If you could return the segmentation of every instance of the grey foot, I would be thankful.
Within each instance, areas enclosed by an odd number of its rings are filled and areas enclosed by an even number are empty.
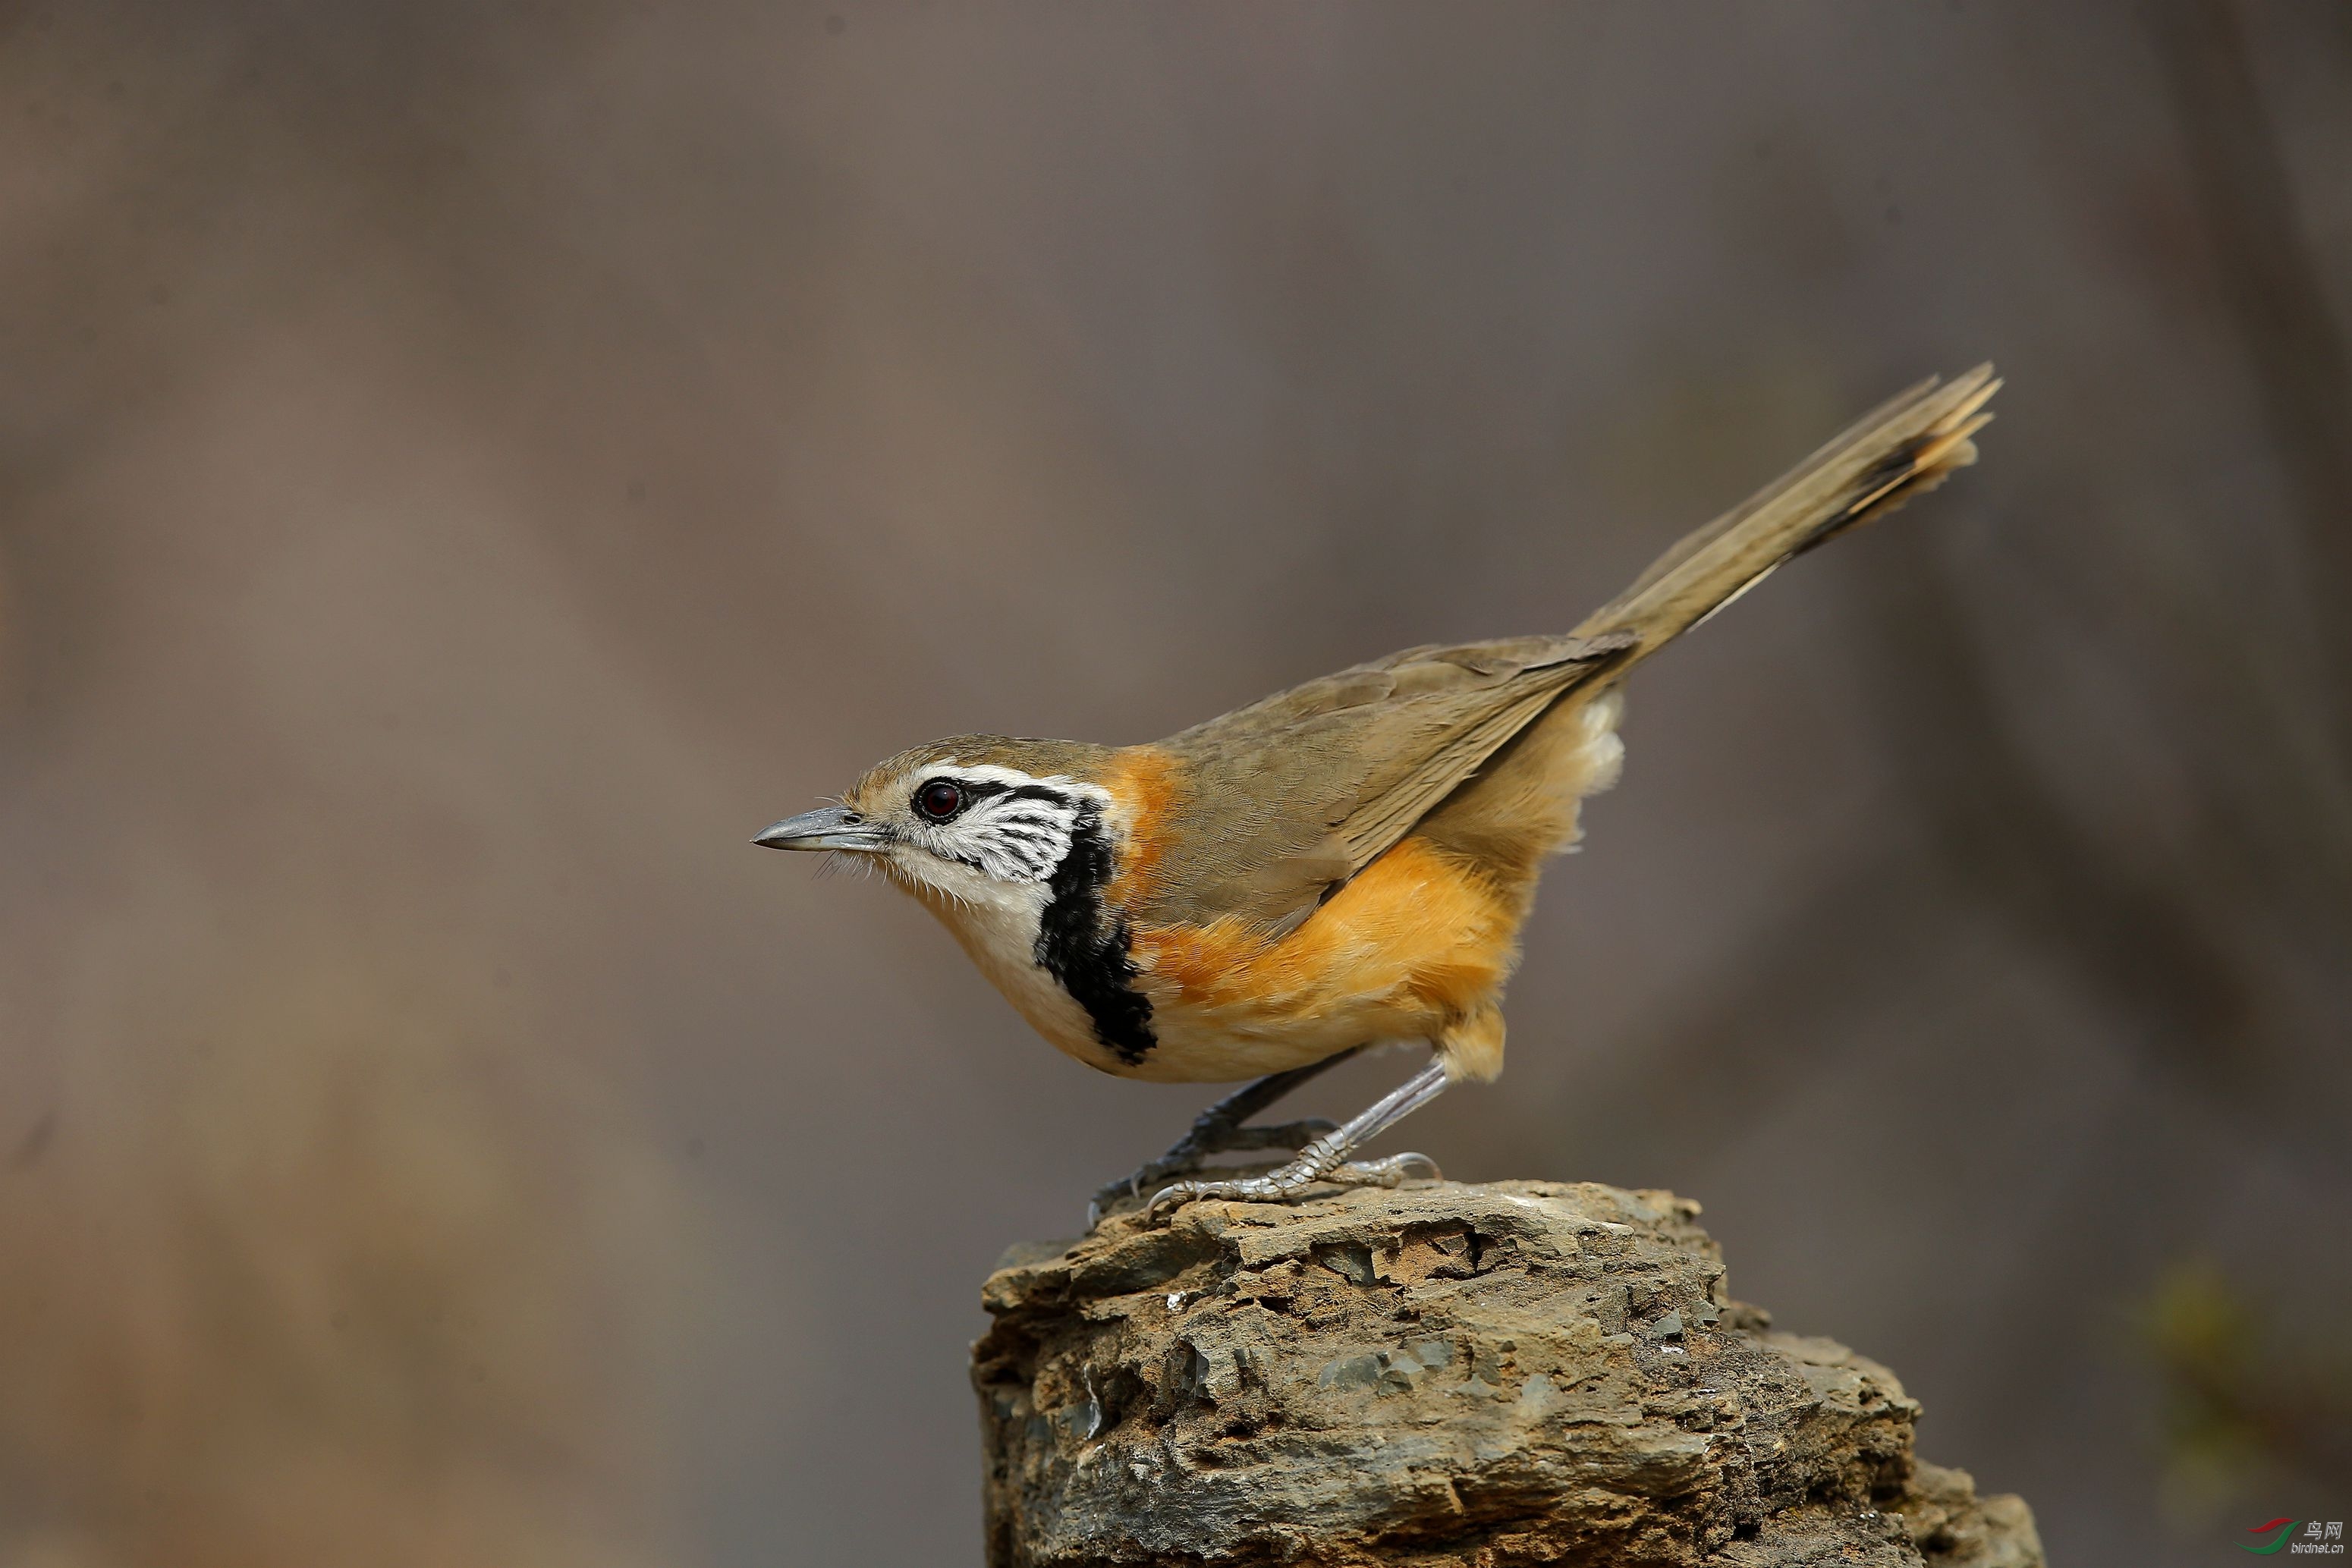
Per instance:
[[[1443,1061],[1433,1060],[1405,1082],[1342,1126],[1313,1139],[1293,1162],[1256,1177],[1182,1180],[1157,1193],[1147,1208],[1147,1218],[1158,1218],[1188,1202],[1206,1197],[1250,1201],[1284,1201],[1312,1186],[1326,1183],[1395,1186],[1417,1167],[1434,1180],[1439,1175],[1435,1163],[1423,1155],[1406,1154],[1370,1162],[1350,1162],[1349,1158],[1360,1146],[1444,1092],[1450,1080]]]
[[[1264,1126],[1244,1126],[1213,1110],[1202,1115],[1184,1137],[1162,1155],[1140,1166],[1129,1176],[1097,1188],[1090,1206],[1090,1225],[1111,1205],[1123,1199],[1139,1198],[1171,1179],[1201,1171],[1209,1155],[1229,1152],[1267,1149],[1298,1150],[1336,1129],[1337,1124],[1320,1117]]]
[[[1405,1153],[1369,1162],[1346,1162],[1322,1156],[1313,1150],[1299,1159],[1262,1176],[1230,1179],[1190,1179],[1176,1182],[1157,1193],[1147,1208],[1147,1218],[1159,1218],[1187,1203],[1205,1198],[1269,1202],[1287,1201],[1304,1190],[1318,1185],[1397,1186],[1416,1175],[1431,1181],[1443,1179],[1435,1161],[1423,1154]]]
[[[1353,1048],[1312,1063],[1265,1076],[1222,1098],[1197,1116],[1190,1130],[1166,1155],[1141,1166],[1128,1177],[1099,1188],[1089,1206],[1088,1228],[1098,1222],[1107,1207],[1116,1202],[1140,1197],[1171,1177],[1185,1176],[1203,1169],[1205,1156],[1217,1153],[1263,1149],[1303,1150],[1317,1139],[1338,1131],[1330,1121],[1314,1118],[1265,1126],[1249,1126],[1244,1124],[1294,1090],[1353,1055],[1361,1048]]]

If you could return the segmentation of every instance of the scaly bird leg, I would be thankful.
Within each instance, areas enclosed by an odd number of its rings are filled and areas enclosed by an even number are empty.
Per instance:
[[[1137,1197],[1171,1178],[1202,1170],[1205,1156],[1218,1153],[1264,1148],[1300,1149],[1316,1137],[1336,1130],[1337,1124],[1322,1117],[1258,1127],[1243,1124],[1297,1088],[1365,1048],[1357,1046],[1314,1063],[1260,1078],[1212,1104],[1196,1118],[1190,1130],[1165,1155],[1142,1166],[1129,1176],[1098,1188],[1089,1207],[1089,1225],[1096,1223],[1106,1206],[1124,1197]]]
[[[1449,1082],[1444,1062],[1433,1060],[1411,1079],[1349,1122],[1307,1144],[1295,1161],[1264,1176],[1233,1179],[1192,1179],[1176,1182],[1154,1196],[1146,1212],[1155,1218],[1200,1197],[1252,1201],[1283,1201],[1317,1184],[1396,1186],[1416,1167],[1434,1180],[1440,1176],[1433,1161],[1420,1154],[1402,1154],[1370,1162],[1349,1163],[1348,1156],[1365,1143],[1441,1094]]]

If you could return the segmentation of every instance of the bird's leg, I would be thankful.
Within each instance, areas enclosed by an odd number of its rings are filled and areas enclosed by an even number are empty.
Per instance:
[[[1440,1175],[1433,1161],[1420,1154],[1402,1154],[1370,1162],[1349,1163],[1348,1158],[1357,1148],[1443,1092],[1449,1081],[1444,1062],[1433,1060],[1411,1079],[1352,1120],[1307,1144],[1294,1161],[1263,1176],[1232,1179],[1189,1179],[1177,1182],[1156,1194],[1146,1212],[1154,1217],[1199,1197],[1277,1202],[1320,1183],[1395,1186],[1417,1167],[1433,1180]]]
[[[1309,1080],[1362,1051],[1357,1046],[1318,1061],[1257,1079],[1212,1104],[1199,1115],[1186,1134],[1161,1156],[1097,1190],[1091,1206],[1090,1223],[1107,1205],[1123,1197],[1138,1196],[1169,1178],[1200,1170],[1206,1155],[1265,1147],[1297,1150],[1318,1136],[1334,1131],[1337,1124],[1322,1117],[1258,1127],[1243,1124]]]

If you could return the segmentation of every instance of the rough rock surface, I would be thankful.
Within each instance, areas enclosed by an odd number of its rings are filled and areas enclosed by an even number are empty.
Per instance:
[[[983,1291],[994,1324],[972,1354],[985,1441],[988,1552],[997,1568],[1125,1564],[1521,1564],[2039,1568],[2043,1561],[2029,1509],[2016,1497],[1977,1498],[1967,1474],[1915,1462],[1911,1440],[1918,1409],[1889,1371],[1831,1341],[1772,1333],[1764,1313],[1727,1297],[1718,1249],[1695,1222],[1698,1206],[1663,1192],[1520,1182],[1349,1191],[1293,1206],[1197,1203],[1159,1227],[1119,1215],[1075,1243],[1015,1249]]]

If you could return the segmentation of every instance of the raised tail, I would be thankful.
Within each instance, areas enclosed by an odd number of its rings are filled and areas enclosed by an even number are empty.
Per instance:
[[[1850,427],[1787,474],[1717,519],[1696,530],[1664,553],[1629,589],[1575,628],[1580,637],[1628,632],[1640,640],[1626,663],[1639,659],[1726,606],[1789,559],[1938,484],[1954,469],[1974,462],[1977,450],[1969,438],[1993,417],[1983,408],[2001,384],[1986,363],[1943,385],[1932,378],[1901,393]]]

